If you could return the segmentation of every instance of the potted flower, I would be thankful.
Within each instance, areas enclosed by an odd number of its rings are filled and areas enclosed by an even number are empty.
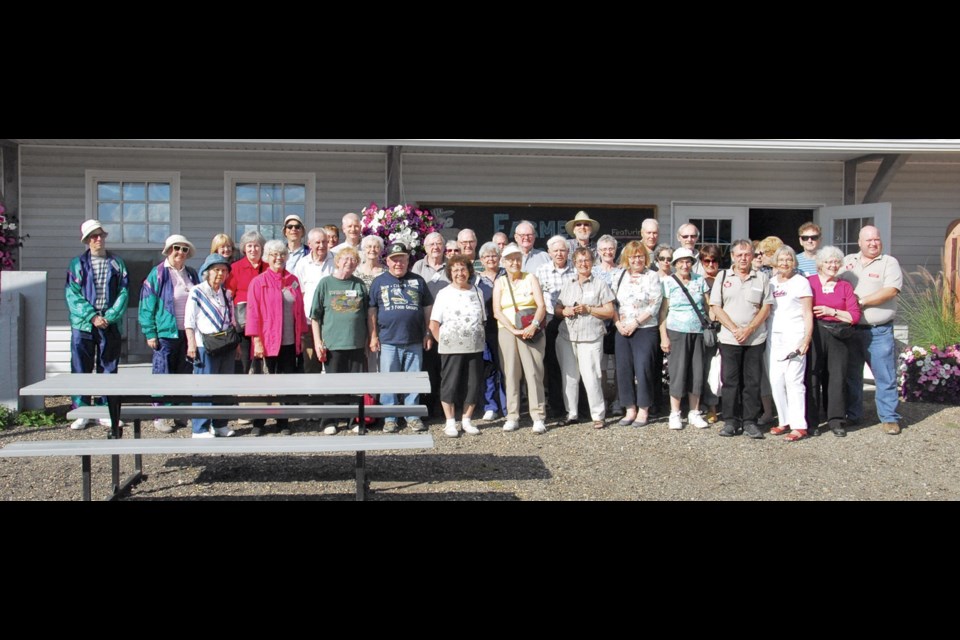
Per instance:
[[[383,238],[385,247],[395,242],[403,242],[411,251],[411,262],[421,259],[425,256],[423,242],[426,236],[437,231],[436,220],[429,210],[421,210],[409,205],[400,205],[388,208],[380,208],[376,203],[372,203],[367,208],[363,209],[361,223],[363,236],[374,235]]]

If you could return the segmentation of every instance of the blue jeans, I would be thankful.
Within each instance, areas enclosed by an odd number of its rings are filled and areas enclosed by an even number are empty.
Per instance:
[[[198,345],[196,358],[193,365],[193,375],[212,374],[233,374],[235,367],[235,354],[232,350],[228,353],[215,356],[209,355],[203,347]],[[228,420],[211,420],[207,418],[196,419],[192,420],[193,433],[207,433],[212,423],[215,428],[221,428],[227,426]],[[195,402],[192,406],[212,406],[212,403]],[[197,333],[198,342],[203,338]]]
[[[497,339],[495,333],[492,337],[488,337],[485,341],[483,356],[484,365],[486,374],[484,384],[484,411],[493,411],[499,416],[505,416],[507,404],[503,376],[500,366]]]
[[[90,333],[72,329],[71,362],[71,373],[98,373],[113,374],[117,372],[120,353],[120,334],[116,331],[102,330],[94,327]],[[92,398],[87,396],[83,397],[76,396],[72,398],[73,408],[92,405]],[[105,391],[108,386],[105,382]]]
[[[418,372],[422,371],[423,351],[422,342],[405,345],[397,345],[381,344],[380,361],[380,371],[385,373],[394,372]],[[381,394],[380,401],[382,405],[397,405],[397,394]],[[409,406],[417,405],[419,394],[413,393],[404,395],[403,404]],[[387,417],[386,421],[396,421],[397,417]],[[417,418],[411,416],[404,419],[408,422]]]
[[[897,422],[901,417],[897,412],[898,401],[897,364],[892,322],[885,325],[873,327],[857,327],[854,338],[849,341],[850,345],[846,380],[847,388],[847,417],[852,420],[860,420],[863,416],[863,373],[864,361],[868,364],[874,376],[876,387],[875,403],[880,422]]]

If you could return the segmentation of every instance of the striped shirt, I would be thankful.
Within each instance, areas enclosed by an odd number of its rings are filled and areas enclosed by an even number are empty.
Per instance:
[[[95,307],[98,312],[103,312],[107,302],[107,285],[110,271],[109,260],[107,257],[103,257],[91,256],[91,261],[93,272],[96,294]]]

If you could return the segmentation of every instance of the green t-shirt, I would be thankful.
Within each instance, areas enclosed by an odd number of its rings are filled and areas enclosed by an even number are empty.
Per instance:
[[[326,347],[333,351],[343,351],[363,348],[367,342],[367,325],[368,291],[362,280],[354,276],[347,280],[341,280],[332,275],[323,279],[318,283],[314,299],[312,318],[321,324],[321,336]]]

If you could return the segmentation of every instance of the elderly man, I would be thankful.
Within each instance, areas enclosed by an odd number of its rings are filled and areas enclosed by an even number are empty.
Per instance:
[[[810,277],[817,274],[816,255],[821,245],[822,233],[821,228],[816,224],[812,222],[808,222],[799,227],[799,238],[803,251],[797,254],[797,269],[804,277]]]
[[[557,235],[549,239],[547,244],[551,262],[540,266],[534,275],[540,283],[547,312],[546,321],[546,340],[544,364],[547,399],[553,417],[565,419],[562,377],[556,349],[556,344],[563,318],[554,314],[556,304],[565,281],[575,278],[576,273],[569,259],[570,252],[566,237]]]
[[[345,246],[351,246],[360,251],[360,244],[362,240],[362,230],[360,218],[356,213],[348,213],[342,217],[342,228],[344,236],[344,242],[330,249],[331,253],[335,256],[339,249]]]
[[[850,424],[857,424],[863,419],[863,362],[869,365],[874,376],[876,386],[875,403],[882,430],[887,434],[896,435],[900,433],[898,406],[897,367],[893,325],[897,310],[897,298],[902,288],[903,276],[898,260],[884,253],[879,231],[874,225],[861,228],[859,236],[859,253],[846,256],[838,277],[849,282],[853,287],[862,311],[854,339],[849,342],[847,378],[847,419]]]
[[[303,243],[305,231],[304,225],[302,219],[296,215],[288,215],[284,221],[284,236],[287,242],[289,253],[286,263],[286,271],[293,273],[299,261],[310,253],[310,248]]]
[[[505,233],[501,232],[496,232],[492,238],[492,242],[497,246],[498,252],[502,253],[503,249],[508,243],[508,237]]]
[[[81,241],[89,248],[84,254],[72,260],[66,277],[65,296],[71,327],[71,373],[116,373],[120,356],[124,314],[128,303],[128,272],[122,259],[106,251],[107,233],[98,220],[87,220],[81,227]],[[72,400],[74,408],[91,405],[92,398],[75,396]],[[84,430],[90,422],[80,417],[70,425],[73,430]],[[110,427],[110,420],[101,419],[100,424]],[[105,392],[109,387],[109,383],[104,383]]]
[[[329,245],[328,236],[323,228],[313,228],[308,235],[308,246],[311,252],[308,256],[298,262],[293,272],[299,281],[302,288],[305,312],[308,319],[308,325],[312,320],[312,307],[317,287],[322,279],[332,274],[335,270],[334,260],[328,249]],[[302,340],[304,359],[304,373],[322,373],[322,366],[315,356],[313,336],[311,332],[303,333]]]
[[[591,219],[589,215],[584,211],[580,211],[576,215],[574,219],[566,223],[565,229],[571,239],[567,241],[571,255],[575,252],[577,248],[588,248],[594,255],[595,262],[599,259],[596,246],[590,242],[599,233],[600,225],[598,221]]]
[[[716,276],[710,299],[711,308],[723,327],[719,334],[722,370],[722,405],[725,424],[720,436],[734,436],[743,431],[751,438],[761,439],[765,438],[757,423],[761,410],[760,389],[766,338],[766,320],[771,312],[773,300],[769,279],[766,274],[752,269],[753,247],[751,240],[736,240],[731,246],[733,267]]]
[[[445,246],[446,242],[441,234],[437,232],[432,232],[426,236],[424,241],[425,257],[415,263],[412,269],[413,273],[420,276],[429,283],[436,278],[445,278]]]
[[[427,327],[434,299],[423,278],[409,271],[409,250],[403,243],[395,243],[390,246],[387,258],[387,271],[374,279],[370,289],[368,324],[371,352],[380,352],[380,372],[420,372],[422,367],[424,349],[431,349],[433,341]],[[411,416],[405,418],[406,425],[416,432],[425,431],[426,427],[419,418]],[[383,432],[392,433],[398,430],[397,417],[386,417]],[[381,394],[382,405],[395,405],[397,400],[396,394]],[[418,393],[405,396],[404,405],[417,405]]]
[[[479,273],[484,270],[484,265],[480,261],[477,254],[478,246],[477,238],[475,232],[471,229],[463,229],[458,233],[457,243],[462,255],[472,260],[475,272]]]
[[[642,222],[641,229],[641,241],[651,256],[655,256],[659,240],[659,222],[653,218],[647,218]],[[654,257],[653,264],[647,267],[654,271],[658,271],[658,266]]]
[[[515,232],[515,238],[516,242],[523,254],[521,267],[524,272],[535,274],[537,269],[542,265],[550,263],[550,257],[545,251],[533,248],[537,237],[535,225],[532,222],[524,220],[517,225]]]
[[[698,257],[700,252],[696,247],[700,237],[699,229],[693,224],[687,223],[680,226],[677,232],[678,247],[690,250],[694,256],[694,264],[691,272],[703,276],[707,275],[704,268]]]

